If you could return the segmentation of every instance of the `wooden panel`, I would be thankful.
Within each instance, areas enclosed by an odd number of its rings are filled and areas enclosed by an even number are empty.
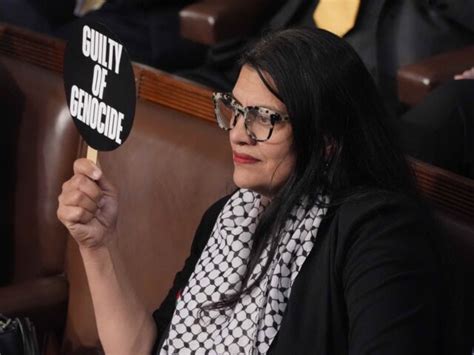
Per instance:
[[[213,108],[211,97],[212,91],[206,88],[187,81],[181,78],[174,77],[163,72],[153,69],[142,69],[140,72],[139,80],[138,96],[143,99],[153,102],[184,112],[211,122],[215,123]]]
[[[470,223],[474,224],[474,181],[464,177],[426,163],[409,157],[415,172],[418,186],[423,195],[433,202],[437,207],[441,208],[447,212],[462,218]]]
[[[20,59],[26,62],[31,63],[50,70],[58,72],[62,72],[63,68],[63,57],[65,46],[65,42],[13,26],[5,26],[4,24],[0,26],[0,53],[7,55],[11,57]]]

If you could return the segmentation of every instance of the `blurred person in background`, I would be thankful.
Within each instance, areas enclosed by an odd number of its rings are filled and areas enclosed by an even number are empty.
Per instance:
[[[474,180],[474,67],[455,75],[454,79],[440,86],[427,95],[425,99],[400,117],[400,126],[401,132],[400,137],[402,147],[407,154],[418,159]]]

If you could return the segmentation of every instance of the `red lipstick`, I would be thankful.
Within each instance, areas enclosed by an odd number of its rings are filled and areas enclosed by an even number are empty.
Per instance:
[[[235,163],[242,164],[253,164],[258,162],[261,161],[249,155],[236,153],[237,152],[233,152],[233,159]]]

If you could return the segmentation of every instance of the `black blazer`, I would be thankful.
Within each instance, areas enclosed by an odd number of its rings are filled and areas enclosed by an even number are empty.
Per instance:
[[[416,202],[388,193],[374,193],[355,201],[346,203],[338,208],[329,211],[326,219],[322,222],[314,247],[296,279],[279,332],[270,349],[270,354],[398,354],[470,354],[468,344],[457,339],[455,322],[464,310],[460,301],[451,309],[454,286],[449,261],[429,215]],[[211,206],[205,214],[197,230],[190,255],[182,271],[177,274],[173,287],[160,307],[153,315],[156,322],[159,335],[154,353],[161,345],[173,314],[177,293],[184,288],[207,241],[218,214],[227,200],[228,196]]]

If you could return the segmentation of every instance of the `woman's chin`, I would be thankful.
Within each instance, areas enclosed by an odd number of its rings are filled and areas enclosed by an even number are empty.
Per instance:
[[[247,176],[242,176],[245,174],[240,174],[236,172],[234,172],[233,181],[234,179],[234,184],[239,188],[243,189],[247,189],[258,192],[258,188],[259,184],[255,181]]]
[[[247,178],[237,177],[234,174],[234,183],[238,188],[243,189],[247,189],[260,194],[263,195],[267,195],[268,193],[267,189],[265,189],[264,184],[261,182],[254,181]]]

